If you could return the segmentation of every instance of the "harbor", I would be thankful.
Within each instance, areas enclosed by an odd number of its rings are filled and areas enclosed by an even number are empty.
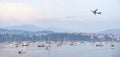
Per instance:
[[[71,43],[63,44],[61,46],[57,46],[57,45],[56,43],[52,43],[49,48],[50,49],[46,49],[46,45],[45,47],[38,47],[37,44],[38,46],[37,42],[33,42],[35,43],[30,43],[30,44],[29,46],[17,47],[16,46],[12,44],[8,44],[2,43],[0,45],[0,57],[119,57],[119,54],[118,54],[120,51],[119,52],[120,48],[119,50],[120,46],[120,43],[114,43],[115,47],[113,48],[111,48],[111,44],[110,43],[106,44],[103,46],[96,46],[96,43],[91,44],[89,43],[84,43],[76,44],[75,41],[73,45],[69,44]],[[21,50],[21,49],[25,51],[24,53],[19,53],[17,52]]]

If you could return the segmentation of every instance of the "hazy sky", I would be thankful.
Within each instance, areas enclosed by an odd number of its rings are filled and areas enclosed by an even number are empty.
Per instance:
[[[4,27],[8,26],[19,25],[29,24],[34,25],[41,27],[53,27],[63,29],[67,31],[74,32],[96,32],[108,29],[112,29],[117,28],[115,29],[120,29],[120,1],[118,0],[0,0],[0,27]],[[95,15],[90,12],[90,11],[95,9],[97,8],[99,12],[100,10],[102,13],[102,15]]]

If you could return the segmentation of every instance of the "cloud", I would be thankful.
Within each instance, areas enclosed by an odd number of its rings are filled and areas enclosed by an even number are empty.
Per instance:
[[[5,2],[0,2],[0,26],[4,26],[5,25],[6,26],[13,25],[28,24],[33,24],[39,21],[40,22],[42,21],[40,20],[47,19],[56,19],[53,17],[55,17],[53,13],[53,10],[51,5],[45,3],[36,5],[37,4],[32,4],[21,2],[23,3],[19,2],[7,2],[3,1]]]
[[[36,14],[37,16],[37,12],[36,8],[35,8],[30,5],[22,3],[18,3],[8,2],[0,2],[0,19],[4,19],[5,21],[5,19],[10,20],[14,20],[12,19],[19,20],[25,20],[32,19],[35,18],[33,19],[37,18]]]

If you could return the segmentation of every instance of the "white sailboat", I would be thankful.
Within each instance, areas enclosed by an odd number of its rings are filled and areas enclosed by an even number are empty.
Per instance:
[[[19,44],[18,51],[19,49],[18,54],[25,54],[26,53],[25,49],[26,47],[21,44],[20,46]]]
[[[46,43],[45,45],[45,42],[40,42],[39,44],[38,42],[38,47],[45,47]]]
[[[27,42],[22,42],[22,46],[29,46],[30,44],[30,43],[26,41]]]
[[[51,48],[51,45],[49,37],[48,38],[48,44],[45,49],[48,50],[52,49]]]

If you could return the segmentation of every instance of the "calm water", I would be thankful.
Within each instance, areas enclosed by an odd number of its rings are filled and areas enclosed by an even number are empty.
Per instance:
[[[43,48],[37,47],[37,44],[31,44],[30,46],[26,47],[24,47],[26,51],[26,53],[24,54],[18,54],[18,50],[22,48],[16,48],[15,46],[9,45],[0,45],[0,57],[120,57],[120,44],[118,43],[116,43],[115,46],[115,48],[113,49],[110,48],[110,44],[108,44],[102,47],[96,47],[95,45],[89,44],[82,44],[75,46],[71,46],[68,44],[60,46],[62,47],[57,47],[54,43],[52,46],[50,50],[45,50],[45,48]]]

